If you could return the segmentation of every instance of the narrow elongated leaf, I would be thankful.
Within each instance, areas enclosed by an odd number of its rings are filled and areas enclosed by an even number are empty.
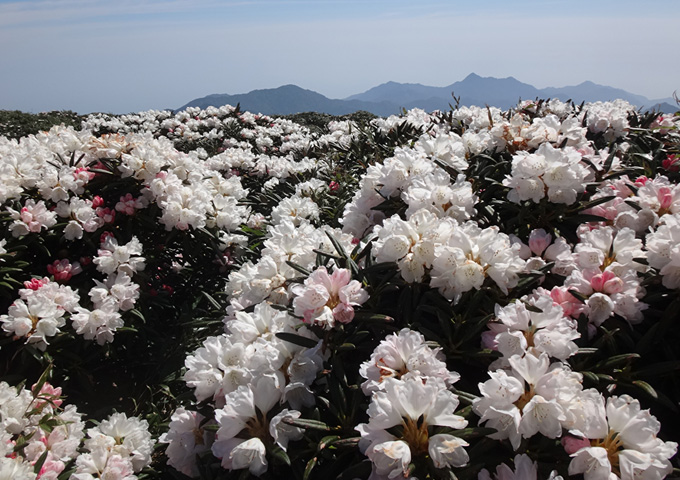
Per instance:
[[[301,418],[293,418],[287,417],[282,419],[283,422],[290,425],[307,430],[307,429],[325,431],[331,431],[338,430],[340,427],[332,427],[325,423],[320,421],[316,420]]]
[[[310,477],[312,471],[317,464],[318,460],[316,456],[314,456],[308,461],[303,474],[303,480],[308,480]]]
[[[312,348],[316,347],[318,342],[312,339],[298,335],[293,333],[283,332],[279,332],[275,335],[282,340],[307,348]]]

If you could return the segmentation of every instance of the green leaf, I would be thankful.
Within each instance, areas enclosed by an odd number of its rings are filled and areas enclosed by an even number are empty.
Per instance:
[[[34,473],[39,474],[45,462],[47,457],[50,450],[46,449],[36,462],[34,465]]]
[[[327,230],[325,233],[333,245],[338,254],[343,258],[348,258],[348,256],[343,247]]]
[[[32,389],[32,393],[33,399],[37,398],[42,388],[47,381],[50,375],[52,367],[52,364],[49,364],[44,371]]]
[[[482,437],[498,432],[495,428],[481,427],[472,427],[459,430],[454,430],[450,433],[458,438],[465,439],[470,439]]]
[[[293,344],[307,348],[316,348],[318,341],[299,335],[291,333],[285,332],[276,333],[276,337]]]
[[[315,456],[308,461],[303,474],[303,480],[308,480],[311,473],[318,461],[317,457]]]
[[[291,465],[290,459],[287,453],[279,446],[275,444],[271,449],[270,452],[273,458],[289,466]]]
[[[308,277],[311,273],[311,272],[306,269],[298,264],[294,262],[287,260],[286,259],[286,264],[303,275]]]
[[[202,296],[208,300],[213,307],[217,310],[223,310],[223,307],[210,295],[206,292],[205,291],[201,291]]]
[[[636,353],[627,353],[613,356],[599,363],[595,366],[599,369],[609,369],[616,366],[630,362],[631,360],[640,358],[640,355]]]
[[[307,430],[307,429],[325,431],[330,431],[339,430],[339,427],[332,427],[325,423],[317,420],[308,419],[300,418],[292,418],[288,417],[282,419],[283,422],[290,425]]]
[[[319,451],[325,449],[335,441],[342,438],[338,435],[329,435],[331,436],[326,436],[321,439],[318,444],[317,448]]]
[[[144,315],[137,309],[132,309],[128,311],[130,312],[129,313],[139,318],[144,323],[146,323],[146,320]]]
[[[640,380],[635,380],[631,383],[647,394],[653,398],[656,399],[658,398],[658,395],[656,391],[651,385],[644,381]]]

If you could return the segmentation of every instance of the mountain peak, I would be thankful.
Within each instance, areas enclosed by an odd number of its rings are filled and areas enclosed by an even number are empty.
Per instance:
[[[219,106],[227,104],[235,105],[239,103],[243,109],[268,114],[285,114],[306,111],[335,114],[344,114],[359,110],[367,110],[379,115],[398,114],[402,108],[422,108],[428,111],[449,109],[452,94],[462,106],[487,104],[504,109],[515,107],[520,99],[555,98],[564,101],[572,99],[575,103],[613,100],[619,98],[639,107],[665,103],[669,103],[660,107],[673,111],[674,99],[660,99],[653,102],[641,96],[632,94],[620,89],[599,85],[591,81],[586,81],[577,86],[540,89],[511,77],[501,78],[481,76],[473,72],[460,81],[444,87],[435,87],[414,83],[386,82],[365,92],[340,100],[330,99],[316,92],[291,84],[269,89],[254,90],[247,94],[229,95],[210,95],[201,99],[197,99],[182,107],[197,106],[204,108],[209,105]]]
[[[482,78],[482,77],[473,72],[474,73],[471,73],[462,80],[463,82],[472,81],[476,81]]]

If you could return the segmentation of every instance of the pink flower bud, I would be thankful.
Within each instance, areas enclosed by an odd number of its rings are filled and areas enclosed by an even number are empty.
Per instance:
[[[624,283],[622,279],[617,277],[614,277],[604,283],[603,288],[603,292],[610,295],[622,292],[624,287]]]
[[[672,192],[671,188],[667,186],[662,186],[664,187],[660,187],[657,196],[660,203],[660,208],[663,210],[669,210],[672,204],[673,198]]]
[[[104,208],[100,208],[95,209],[95,213],[107,223],[112,223],[115,221],[115,217],[116,211],[108,207]]]
[[[86,167],[80,167],[75,170],[73,175],[76,180],[81,180],[85,182],[87,182],[91,180],[95,177],[96,174],[94,172],[90,172],[88,168]]]
[[[601,292],[603,288],[605,280],[604,279],[602,274],[598,274],[593,276],[590,281],[591,287],[592,287],[594,291]]]
[[[590,440],[586,438],[580,438],[569,435],[565,435],[561,440],[561,443],[566,453],[570,455],[574,453],[583,448],[591,447]]]
[[[540,256],[550,244],[552,241],[552,236],[543,229],[534,229],[530,234],[528,244],[531,250],[535,255]]]
[[[667,170],[671,172],[676,172],[680,171],[680,155],[668,155],[667,158],[662,161],[662,167]]]
[[[332,310],[334,319],[344,324],[350,323],[354,317],[354,308],[350,305],[341,303]]]
[[[24,284],[25,288],[32,290],[37,290],[50,281],[47,277],[42,278],[44,279],[40,279],[34,278],[29,281],[25,281]]]
[[[97,195],[97,196],[94,197],[92,201],[92,207],[96,209],[97,208],[102,207],[104,204],[105,203],[103,198],[102,197]]]
[[[61,387],[53,387],[49,382],[45,382],[36,396],[36,399],[41,400],[45,400],[41,402],[38,400],[37,405],[38,408],[44,406],[47,400],[56,406],[59,407],[63,402],[60,398],[62,391]],[[34,391],[37,384],[34,384],[31,389],[31,391]]]
[[[635,181],[636,186],[644,186],[647,182],[650,179],[645,176],[639,176]]]
[[[114,237],[114,235],[112,232],[108,231],[104,232],[103,232],[100,237],[100,244],[104,244],[107,240],[110,237]]]
[[[47,272],[54,276],[55,280],[59,282],[67,282],[72,276],[81,272],[82,270],[79,263],[75,261],[72,265],[66,258],[61,260],[56,260],[51,264],[47,265]]]

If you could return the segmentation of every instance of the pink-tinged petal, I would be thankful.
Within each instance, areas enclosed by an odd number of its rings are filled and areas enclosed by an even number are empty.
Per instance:
[[[349,323],[353,320],[354,316],[354,311],[353,306],[342,303],[338,305],[333,309],[333,315],[334,319],[340,322],[345,324]]]

